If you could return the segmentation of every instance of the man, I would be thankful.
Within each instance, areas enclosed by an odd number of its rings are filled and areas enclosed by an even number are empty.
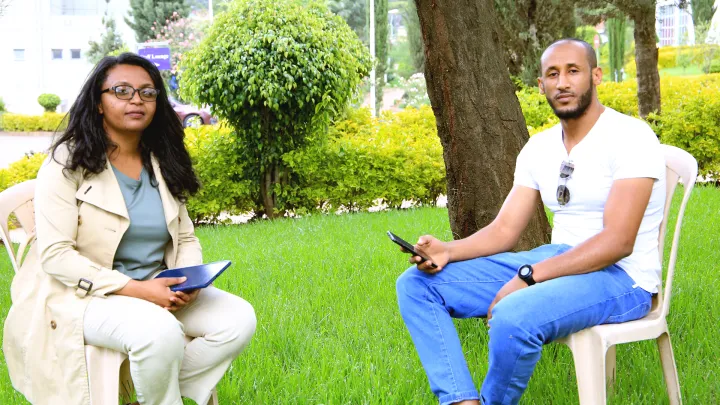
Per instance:
[[[445,243],[429,235],[420,237],[415,249],[430,260],[421,263],[419,255],[409,259],[414,264],[396,282],[400,310],[433,389],[441,404],[517,404],[531,376],[544,344],[597,324],[631,321],[646,316],[659,283],[658,235],[665,201],[665,163],[657,137],[645,122],[626,116],[600,104],[596,88],[603,78],[592,47],[580,39],[562,39],[549,46],[542,55],[539,87],[560,120],[558,125],[531,138],[517,157],[514,185],[494,222],[465,239]],[[475,389],[451,318],[487,317],[489,321],[489,368],[480,393]],[[554,213],[553,242],[528,252],[510,253],[535,212],[538,198]]]

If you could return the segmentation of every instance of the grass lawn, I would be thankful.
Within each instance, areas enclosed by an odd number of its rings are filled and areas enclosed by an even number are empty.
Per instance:
[[[221,404],[427,404],[435,403],[409,336],[398,313],[395,292],[395,279],[407,266],[406,258],[384,234],[389,229],[410,241],[427,232],[446,239],[451,238],[446,208],[425,208],[411,210],[345,215],[318,215],[295,220],[281,220],[236,226],[200,228],[197,232],[203,244],[205,260],[232,259],[233,265],[215,284],[245,298],[255,306],[259,327],[252,343],[231,368],[218,387]],[[720,190],[701,187],[694,192],[686,217],[669,322],[684,399],[687,404],[720,404],[720,342],[716,333],[720,319],[720,295],[716,273],[720,259],[720,220]],[[609,404],[668,404],[656,347],[652,341],[618,346],[618,382]],[[569,348],[555,344],[547,346],[521,404],[578,404],[574,368]],[[457,321],[467,358],[478,387],[487,369],[487,332],[480,319]],[[5,254],[0,254],[0,315],[4,319],[9,306],[10,264]],[[0,356],[0,404],[26,404],[11,387],[4,361]]]

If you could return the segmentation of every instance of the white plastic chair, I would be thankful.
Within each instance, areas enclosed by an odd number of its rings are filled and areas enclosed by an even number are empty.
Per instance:
[[[15,272],[19,271],[28,246],[35,237],[35,220],[33,202],[36,180],[29,180],[0,192],[0,234],[8,253]],[[85,345],[85,351],[88,375],[91,403],[95,405],[117,404],[120,392],[127,401],[133,396],[134,388],[130,374],[128,358],[126,354],[103,348],[89,345]],[[13,251],[9,233],[8,221],[11,213],[14,213],[22,229],[25,230],[26,236],[16,252]],[[217,393],[214,388],[208,405],[219,405]],[[186,345],[193,339],[186,336]]]
[[[684,194],[677,217],[664,288],[660,285],[658,294],[654,297],[651,310],[644,318],[626,323],[601,325],[583,330],[558,341],[569,346],[573,354],[576,372],[580,403],[584,405],[593,405],[606,404],[606,384],[611,387],[614,383],[616,372],[616,350],[615,345],[625,343],[654,339],[658,346],[667,390],[671,405],[682,404],[679,381],[669,334],[666,318],[669,308],[674,274],[684,212],[697,177],[698,167],[695,158],[682,149],[667,145],[662,145],[666,162],[667,186],[667,197],[659,237],[659,251],[661,263],[663,259],[663,251],[669,212],[674,191],[679,180],[684,184]]]

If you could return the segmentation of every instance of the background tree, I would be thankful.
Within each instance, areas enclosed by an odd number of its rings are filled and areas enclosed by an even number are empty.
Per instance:
[[[386,81],[386,75],[388,68],[388,56],[390,44],[388,35],[389,31],[388,8],[388,0],[370,0],[375,2],[375,30],[376,70],[376,103],[375,108],[378,113],[383,104],[383,92]]]
[[[416,5],[414,0],[410,0],[406,2],[406,7],[402,8],[402,12],[403,20],[407,28],[407,32],[413,64],[417,72],[423,72],[425,69],[425,57],[423,40]]]
[[[502,35],[492,0],[473,0],[446,2],[430,0],[416,0],[426,55],[425,74],[429,96],[436,119],[447,175],[448,208],[451,228],[455,238],[465,237],[491,222],[496,216],[512,185],[516,157],[529,137],[524,118],[504,61],[501,41]],[[541,203],[538,203],[535,216],[522,236],[517,249],[528,249],[549,242],[550,229]]]
[[[658,53],[655,27],[656,19],[656,0],[576,0],[578,5],[590,10],[609,5],[614,7],[633,21],[634,25],[633,33],[635,42],[635,59],[637,70],[639,116],[644,118],[651,112],[661,113],[661,107],[660,78],[658,68]]]
[[[87,52],[87,58],[90,63],[95,64],[101,60],[104,57],[116,51],[126,48],[126,47],[121,37],[117,32],[115,20],[106,14],[102,20],[106,30],[101,36],[98,42],[93,41],[89,41],[89,49]]]
[[[368,13],[369,8],[367,0],[328,0],[327,4],[330,10],[334,13],[342,17],[364,43],[368,43],[369,32]]]
[[[494,6],[499,19],[504,53],[507,66],[510,74],[519,78],[528,86],[536,86],[539,74],[539,60],[542,52],[551,42],[564,37],[574,37],[576,28],[574,0],[494,0]]]
[[[611,80],[618,82],[623,81],[623,71],[625,51],[625,43],[626,21],[624,16],[620,18],[614,18],[608,19],[606,25],[608,34],[608,38],[610,50],[609,55],[610,72],[609,72]]]
[[[715,10],[714,6],[715,0],[692,0],[691,4],[692,16],[694,25],[697,26],[708,23],[712,20]]]
[[[188,18],[182,17],[176,12],[167,19],[161,22],[154,22],[151,28],[152,32],[155,33],[155,37],[148,40],[147,42],[160,41],[166,41],[171,51],[171,67],[170,71],[161,71],[161,75],[169,86],[171,95],[182,102],[186,101],[177,93],[177,79],[180,75],[179,63],[187,52],[199,44],[208,26],[207,20],[192,21]],[[171,79],[173,75],[176,75],[175,80]]]
[[[176,12],[184,17],[187,16],[190,8],[186,0],[130,0],[130,9],[128,13],[129,18],[125,18],[126,23],[135,31],[137,42],[144,42],[155,37],[156,33],[152,31],[153,22],[163,22]]]
[[[282,154],[303,146],[311,139],[325,134],[327,123],[344,110],[371,65],[367,49],[341,17],[332,14],[325,5],[315,1],[305,5],[301,1],[285,0],[245,0],[233,3],[228,10],[218,17],[207,36],[198,47],[188,53],[180,65],[184,71],[180,84],[181,95],[200,104],[212,105],[213,112],[225,120],[234,128],[238,150],[248,164],[245,175],[258,185],[258,211],[272,218],[282,214],[284,186],[290,182],[290,174],[282,161]]]

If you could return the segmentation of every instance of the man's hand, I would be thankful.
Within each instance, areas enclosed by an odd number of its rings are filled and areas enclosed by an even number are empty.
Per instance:
[[[418,269],[429,274],[435,274],[442,270],[449,261],[450,256],[448,244],[439,240],[431,235],[424,235],[419,238],[418,243],[414,247],[417,252],[430,260],[423,262],[420,256],[411,256],[409,260],[410,263],[417,264]],[[437,267],[433,268],[431,263],[435,263]],[[404,252],[409,253],[407,250],[400,248]]]
[[[510,294],[514,292],[522,289],[528,287],[527,283],[526,283],[517,276],[515,276],[500,289],[493,300],[488,309],[487,320],[489,321],[492,317],[492,310],[497,303],[505,297]]]
[[[175,297],[171,297],[170,300],[173,305],[165,309],[173,312],[183,308],[193,302],[197,297],[199,295],[200,289],[195,289],[193,290],[189,290],[188,292],[178,291],[175,292]]]

